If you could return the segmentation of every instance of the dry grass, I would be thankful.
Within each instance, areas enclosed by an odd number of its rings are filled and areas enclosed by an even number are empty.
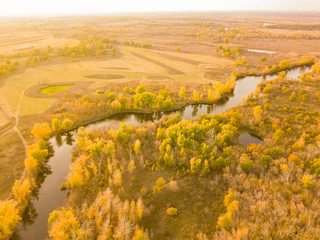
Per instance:
[[[42,32],[40,33],[36,31],[8,31],[8,32],[0,34],[0,54],[6,54],[17,53],[23,51],[31,50],[33,48],[37,49],[38,48],[45,48],[48,46],[54,47],[73,46],[77,45],[79,42],[78,40],[69,38],[61,37],[63,38],[54,37],[51,32]]]
[[[84,76],[87,78],[100,79],[121,79],[125,77],[123,75],[111,74],[93,74],[92,75],[88,75]]]
[[[22,173],[24,169],[24,164],[25,152],[24,145],[20,144],[20,140],[16,132],[10,132],[0,138],[0,160],[1,158],[0,165],[0,199],[7,197],[11,190],[11,188],[15,180],[16,179],[20,178]]]

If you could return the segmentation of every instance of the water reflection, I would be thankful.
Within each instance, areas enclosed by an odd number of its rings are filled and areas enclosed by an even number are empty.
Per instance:
[[[255,136],[251,133],[243,133],[245,134],[241,134],[239,137],[240,142],[245,146],[247,146],[251,144],[262,144],[263,142],[263,140],[259,138],[256,136]]]
[[[67,145],[72,146],[75,141],[75,139],[72,133],[68,132],[66,135],[65,142]]]
[[[55,136],[55,140],[58,147],[61,147],[63,143],[62,136],[63,135],[59,134]]]
[[[72,131],[71,133],[66,134],[50,139],[49,144],[49,156],[51,156],[47,163],[42,163],[37,182],[38,188],[33,193],[32,199],[29,203],[19,227],[11,239],[45,239],[48,237],[47,230],[47,223],[49,215],[52,211],[61,206],[62,206],[66,197],[66,192],[60,191],[59,186],[65,181],[65,177],[69,170],[69,166],[71,162],[71,151],[75,141],[75,136]]]
[[[192,115],[193,117],[197,115],[198,111],[198,107],[199,106],[195,105],[191,108],[193,108]]]
[[[260,53],[273,54],[278,53],[275,51],[262,50],[254,49],[247,49],[248,52]]]

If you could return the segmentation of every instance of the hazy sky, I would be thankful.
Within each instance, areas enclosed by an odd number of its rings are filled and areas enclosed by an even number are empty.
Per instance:
[[[84,14],[104,13],[117,12],[135,12],[158,11],[209,11],[242,10],[259,10],[294,11],[320,11],[320,0],[155,0],[157,1],[151,0],[7,0],[2,2],[0,9],[0,16],[14,16],[37,15],[49,15]]]

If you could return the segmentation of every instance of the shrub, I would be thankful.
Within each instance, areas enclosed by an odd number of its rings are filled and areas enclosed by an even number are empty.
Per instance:
[[[242,156],[240,158],[240,167],[244,173],[245,172],[248,175],[252,170],[254,166],[254,165],[253,161],[249,158],[247,154],[242,154]]]
[[[170,216],[176,216],[178,214],[178,210],[175,208],[171,207],[167,209],[167,214]]]
[[[262,155],[260,158],[260,163],[263,165],[269,165],[271,163],[272,159],[272,157],[268,155]]]

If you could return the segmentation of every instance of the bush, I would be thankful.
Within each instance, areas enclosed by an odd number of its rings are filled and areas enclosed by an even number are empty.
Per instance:
[[[171,207],[167,209],[167,214],[170,216],[176,216],[178,214],[178,210],[175,208]]]
[[[249,158],[247,154],[242,154],[242,156],[240,158],[240,167],[244,173],[245,172],[248,175],[252,170],[254,166],[254,165],[253,161]]]
[[[271,163],[272,159],[272,157],[268,155],[262,155],[260,158],[260,163],[263,165],[269,165]]]
[[[70,119],[66,119],[62,122],[61,127],[62,129],[66,130],[70,130],[71,129],[73,125],[73,121],[70,120]]]
[[[261,62],[265,62],[267,60],[266,57],[261,57],[260,60]]]

